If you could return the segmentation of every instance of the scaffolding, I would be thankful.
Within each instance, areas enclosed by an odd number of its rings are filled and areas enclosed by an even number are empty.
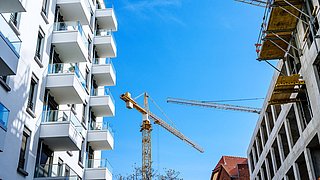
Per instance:
[[[305,83],[305,81],[300,79],[300,75],[296,74],[289,76],[278,76],[278,78],[276,82],[275,87],[272,93],[271,97],[269,101],[269,105],[272,105],[289,103],[300,101],[296,97],[292,97],[292,94],[296,94],[302,91],[304,87]]]
[[[299,0],[267,0],[266,6],[259,36],[258,41],[255,45],[256,47],[256,51],[259,61],[277,59],[283,59],[286,55],[293,56],[288,52],[291,47],[299,51],[301,51],[298,48],[292,45],[292,38],[294,34],[298,21],[298,20],[302,20],[302,22],[309,26],[309,23],[305,21],[300,18],[301,14],[311,17],[302,11],[303,1]]]

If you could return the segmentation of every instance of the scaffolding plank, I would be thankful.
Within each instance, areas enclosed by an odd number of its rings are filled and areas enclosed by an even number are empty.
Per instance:
[[[299,79],[301,75],[297,74],[293,74],[295,75],[287,76],[279,76],[276,82],[274,90],[272,93],[269,103],[270,104],[276,104],[280,102],[283,104],[284,103],[289,103],[293,101],[295,100],[293,99],[291,99],[291,94],[299,92],[300,88],[301,90],[301,85],[304,85],[305,83],[304,81]]]
[[[285,42],[279,39],[274,38],[273,42],[266,40],[269,38],[270,34],[275,33],[288,42],[291,38],[291,33],[295,30],[298,20],[299,15],[300,17],[300,12],[294,8],[302,9],[302,2],[299,0],[288,0],[294,7],[291,6],[282,0],[274,0],[274,2],[267,22],[265,22],[265,28],[263,33],[266,33],[265,39],[262,43],[260,51],[258,53],[258,59],[261,60],[282,59],[285,55],[285,51],[288,47],[288,43]],[[273,44],[276,43],[277,45]]]
[[[261,50],[258,57],[259,60],[267,60],[276,59],[280,59],[284,57],[285,53],[283,50],[284,49],[285,51],[288,47],[288,44],[275,36],[270,34],[268,34],[265,38],[264,42],[262,44]],[[281,35],[279,36],[288,42],[289,42],[291,38],[291,34],[286,34],[288,35]],[[279,45],[282,49],[281,49],[278,47]],[[276,43],[277,45],[273,44]]]

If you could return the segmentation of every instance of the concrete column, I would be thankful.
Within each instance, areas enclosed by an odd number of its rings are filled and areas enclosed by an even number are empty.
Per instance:
[[[299,131],[300,136],[301,135],[303,131],[302,124],[303,119],[302,118],[301,112],[300,112],[298,107],[296,103],[293,104],[293,105],[296,117],[298,127]]]
[[[266,125],[266,130],[269,137],[271,132],[269,121],[267,120],[269,120],[269,116],[267,112],[265,112],[264,117]]]
[[[263,147],[266,142],[265,140],[266,140],[263,133],[262,132],[263,128],[261,126],[259,129],[261,140],[261,141]],[[262,153],[262,150],[261,151]]]
[[[264,177],[264,169],[262,168],[260,169],[261,179],[264,180],[268,180],[266,178],[268,177]]]
[[[293,165],[293,169],[295,178],[295,180],[301,180],[299,171],[298,166],[295,162]]]
[[[281,165],[284,161],[285,157],[283,148],[282,139],[280,135],[278,133],[277,136],[277,140],[279,152],[281,161]],[[280,164],[279,168],[281,166]]]
[[[311,149],[307,148],[306,149],[304,152],[304,154],[305,158],[308,171],[309,179],[316,179],[315,174],[315,172],[313,166],[312,159],[311,155],[310,150]]]
[[[272,147],[270,148],[271,160],[272,165],[275,175],[277,171],[276,159],[275,156],[274,148]]]
[[[290,126],[289,121],[287,118],[284,122],[286,134],[287,136],[289,147],[290,152],[291,152],[293,145],[293,141],[292,137],[291,130]]]
[[[265,165],[266,169],[267,177],[268,180],[271,180],[271,176],[269,167],[269,163],[268,159],[265,159]]]
[[[274,105],[271,105],[271,110],[273,118],[274,123],[274,125],[277,120],[276,109]]]
[[[284,62],[284,66],[286,67],[286,71],[287,75],[289,75],[290,76],[291,74],[291,70],[287,59],[289,59],[288,56],[287,58]],[[289,46],[290,46],[290,45],[289,44]],[[290,53],[290,52],[289,51],[289,53]]]
[[[257,160],[256,158],[257,156],[255,147],[253,145],[252,150],[252,154],[254,163],[253,167],[254,165],[253,170],[254,170],[256,166]]]
[[[257,141],[259,141],[257,137],[256,136],[255,141],[257,152],[257,156],[259,160],[259,157],[261,153],[261,152],[260,148],[258,144],[259,142]]]

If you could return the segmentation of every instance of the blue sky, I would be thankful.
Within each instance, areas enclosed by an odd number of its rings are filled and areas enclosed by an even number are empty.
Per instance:
[[[113,151],[109,151],[104,154],[113,166],[113,173],[126,175],[131,172],[133,163],[141,164],[141,135],[140,131],[141,114],[134,110],[128,110],[120,99],[120,94],[129,91],[134,97],[146,91],[162,108],[180,131],[206,149],[204,154],[200,153],[160,127],[153,126],[153,168],[160,171],[164,168],[171,168],[181,172],[180,176],[186,180],[204,180],[210,178],[211,172],[222,155],[246,156],[246,151],[259,115],[247,113],[185,106],[166,103],[166,97],[176,97],[203,100],[211,100],[265,97],[274,70],[265,63],[256,61],[255,47],[263,15],[263,9],[229,0],[203,0],[199,1],[187,0],[116,0],[114,5],[119,25],[119,31],[115,34],[118,50],[118,56],[113,62],[117,72],[117,86],[111,87],[116,103],[116,117],[107,119],[112,125],[115,132],[115,147]],[[249,102],[238,102],[238,105],[261,107],[263,102],[259,101]],[[163,118],[154,106],[150,110]]]

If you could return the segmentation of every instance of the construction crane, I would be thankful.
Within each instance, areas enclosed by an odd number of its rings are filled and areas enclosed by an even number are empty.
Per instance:
[[[262,7],[266,7],[268,3],[269,0],[235,0],[235,1],[244,3],[256,6]]]
[[[158,117],[149,110],[148,100],[149,96],[147,93],[144,93],[144,107],[142,107],[132,98],[131,98],[131,93],[127,92],[120,96],[121,99],[126,102],[126,106],[129,110],[134,108],[142,114],[142,123],[141,127],[140,132],[142,132],[142,180],[150,180],[152,179],[151,162],[152,164],[151,157],[151,136],[152,126],[150,122],[149,118],[153,120],[154,123],[162,127],[174,135],[202,153],[205,151],[202,148],[185,136],[180,132],[179,131],[168,124],[163,120]]]
[[[212,102],[205,101],[191,100],[184,99],[178,98],[167,98],[167,103],[171,103],[187,105],[194,106],[200,106],[204,107],[221,109],[228,110],[240,111],[254,113],[260,114],[261,110],[260,108],[256,108],[243,106],[233,105],[227,104],[223,104]]]

